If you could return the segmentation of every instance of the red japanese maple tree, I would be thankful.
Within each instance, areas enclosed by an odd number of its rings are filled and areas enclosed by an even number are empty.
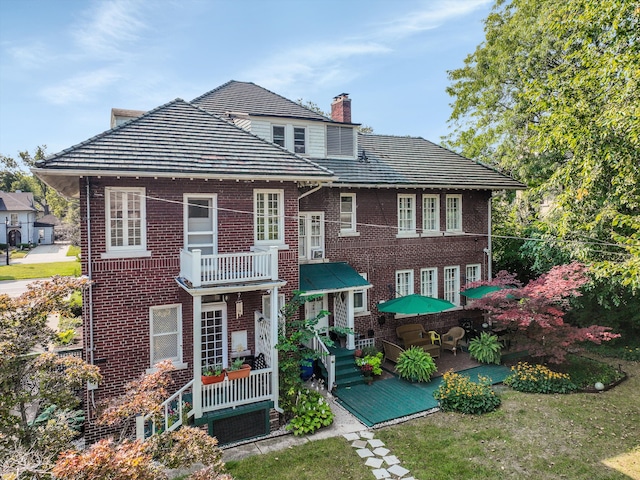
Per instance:
[[[499,327],[504,327],[515,331],[522,346],[534,357],[544,357],[549,363],[562,363],[569,349],[578,349],[577,343],[587,341],[597,344],[621,336],[610,332],[611,328],[595,325],[582,328],[564,323],[564,315],[570,308],[570,299],[581,295],[580,288],[590,281],[586,267],[582,264],[575,262],[570,264],[553,267],[549,272],[523,286],[515,280],[515,276],[502,271],[492,281],[476,282],[468,286],[491,285],[506,287],[490,293],[479,299],[473,301],[467,308],[478,308],[490,314],[491,321]]]

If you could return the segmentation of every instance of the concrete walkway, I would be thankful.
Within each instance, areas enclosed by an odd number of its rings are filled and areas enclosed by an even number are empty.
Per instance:
[[[9,264],[26,264],[49,263],[69,261],[76,261],[76,256],[65,256],[70,246],[67,244],[53,244],[51,245],[40,245],[31,250],[25,257],[17,259],[11,259]]]

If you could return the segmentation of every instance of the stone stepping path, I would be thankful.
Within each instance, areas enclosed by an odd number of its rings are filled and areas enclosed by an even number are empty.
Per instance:
[[[408,476],[411,472],[400,465],[401,461],[388,450],[382,441],[374,438],[374,433],[366,430],[364,431],[344,434],[343,437],[350,442],[352,447],[356,449],[356,453],[364,460],[367,467],[370,467],[374,478],[379,480],[388,479],[417,480],[412,476]]]

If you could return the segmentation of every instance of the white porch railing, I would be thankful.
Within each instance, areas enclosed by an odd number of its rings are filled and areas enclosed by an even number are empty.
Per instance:
[[[164,401],[161,405],[161,410],[160,415],[163,421],[159,427],[156,423],[151,413],[144,416],[140,416],[136,417],[136,439],[143,439],[155,434],[158,430],[165,431],[171,431],[175,430],[185,423],[194,413],[192,406],[188,411],[182,407],[187,404],[184,399],[184,395],[191,392],[194,381],[192,380]]]
[[[207,285],[266,280],[277,280],[278,274],[278,247],[271,247],[266,251],[206,255],[202,255],[200,250],[196,249],[192,251],[180,250],[180,276],[189,281],[193,287],[199,287]]]
[[[314,336],[311,340],[311,348],[319,354],[319,360],[324,366],[327,372],[327,390],[332,391],[335,381],[335,356],[330,353],[327,347],[316,332]]]
[[[230,380],[226,379],[218,383],[207,385],[202,385],[202,413],[218,410],[273,399],[272,384],[272,377],[273,372],[271,368],[266,369],[252,370],[249,377],[241,379]]]

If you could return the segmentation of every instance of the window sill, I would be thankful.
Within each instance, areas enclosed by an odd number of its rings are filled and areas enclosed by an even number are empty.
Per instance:
[[[151,257],[152,252],[147,250],[125,250],[121,251],[110,251],[99,254],[101,259],[111,259],[130,258]]]
[[[444,236],[445,232],[439,231],[424,231],[426,232],[421,233],[421,237],[440,237]]]
[[[462,230],[451,230],[449,231],[445,231],[444,230],[443,235],[448,236],[461,236],[465,235],[465,232]]]
[[[258,244],[250,247],[249,250],[252,252],[268,251],[271,247],[277,247],[278,250],[289,250],[290,248],[288,244]]]
[[[359,232],[346,232],[348,231],[342,232],[343,231],[339,232],[338,237],[359,237],[361,233]]]
[[[354,317],[361,317],[370,315],[372,313],[369,311],[360,311],[358,312],[354,312]]]
[[[176,371],[177,370],[184,370],[188,368],[188,363],[173,361],[172,363]],[[158,369],[157,367],[151,367],[146,370],[146,373],[149,374],[155,373],[159,370]]]
[[[405,233],[398,233],[396,236],[396,238],[418,238],[419,236],[420,235],[416,232],[409,232]]]

